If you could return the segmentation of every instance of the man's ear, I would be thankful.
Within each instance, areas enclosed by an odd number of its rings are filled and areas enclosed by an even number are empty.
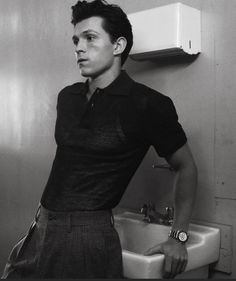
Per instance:
[[[116,55],[121,55],[124,51],[125,50],[127,45],[127,41],[125,37],[119,37],[114,44],[114,49],[113,54]]]

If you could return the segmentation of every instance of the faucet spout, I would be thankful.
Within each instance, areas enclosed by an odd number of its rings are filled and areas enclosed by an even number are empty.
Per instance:
[[[159,213],[161,212],[156,211],[155,206],[153,203],[147,203],[149,204],[144,204],[140,211],[141,214],[144,214],[144,218],[143,220],[149,223],[154,223],[166,225],[170,226],[173,222],[174,212],[174,208],[172,207],[166,207],[166,212],[165,214]]]

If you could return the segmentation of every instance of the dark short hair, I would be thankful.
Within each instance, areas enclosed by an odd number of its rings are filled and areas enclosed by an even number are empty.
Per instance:
[[[94,16],[98,16],[103,18],[103,27],[105,31],[109,34],[111,42],[113,43],[120,37],[125,37],[127,41],[127,45],[125,50],[121,55],[121,64],[123,65],[125,62],[133,45],[133,38],[132,27],[126,15],[122,9],[118,6],[113,4],[109,4],[104,0],[95,0],[90,2],[79,0],[76,5],[72,6],[72,19],[71,23],[75,26],[75,25],[83,20]]]

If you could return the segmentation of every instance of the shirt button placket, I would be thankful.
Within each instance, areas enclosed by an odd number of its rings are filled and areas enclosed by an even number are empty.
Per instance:
[[[91,109],[94,109],[95,104],[94,99],[91,103]],[[99,94],[99,89],[97,89],[94,94],[94,95]]]

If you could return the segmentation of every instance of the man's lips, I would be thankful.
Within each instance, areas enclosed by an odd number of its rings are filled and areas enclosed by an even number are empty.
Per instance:
[[[76,61],[79,63],[81,63],[89,60],[85,59],[81,59],[83,58],[79,59]]]

